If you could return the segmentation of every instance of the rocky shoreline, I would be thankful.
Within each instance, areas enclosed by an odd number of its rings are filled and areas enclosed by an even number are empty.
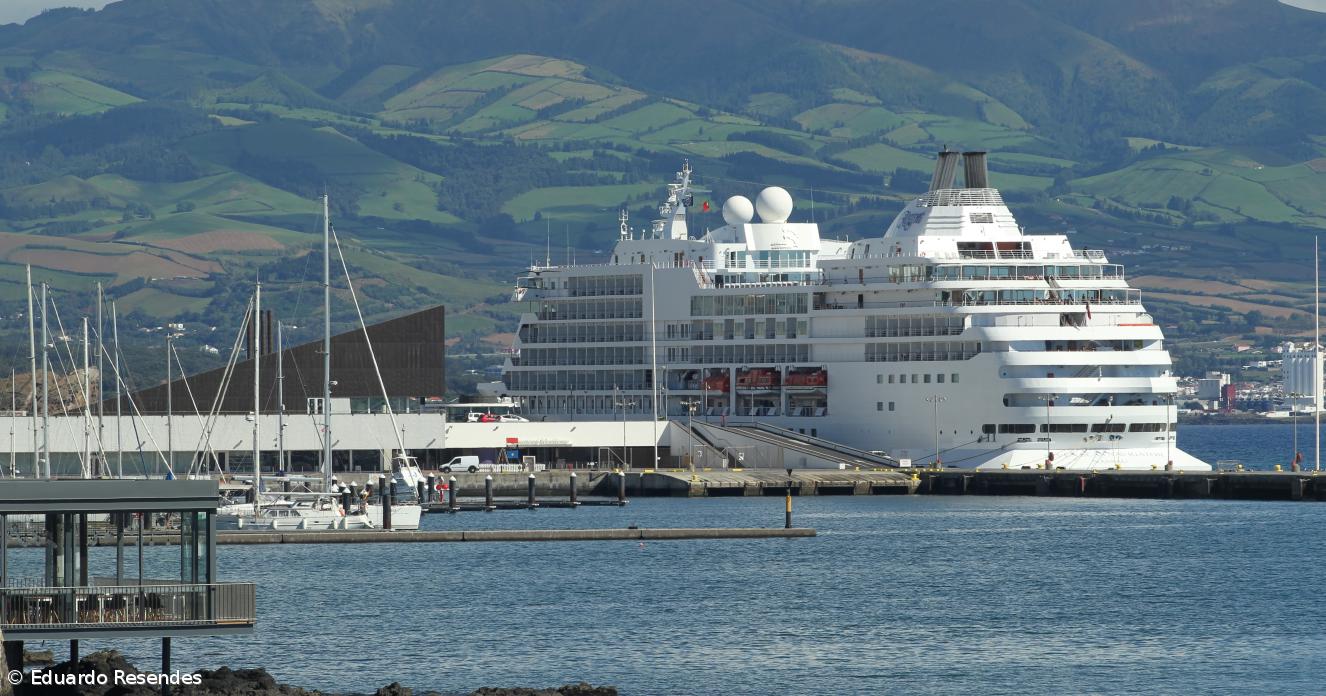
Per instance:
[[[137,669],[117,651],[101,651],[85,656],[76,664],[66,661],[44,669],[60,685],[36,685],[25,683],[15,688],[14,696],[158,696],[161,692],[160,686],[116,684],[116,675],[137,675],[144,678],[150,675]],[[214,670],[200,670],[194,673],[190,684],[171,686],[172,696],[362,696],[356,692],[325,692],[281,684],[264,669],[235,669],[221,667]],[[470,692],[468,696],[618,696],[617,688],[580,683],[545,689],[518,687],[513,688],[485,687]],[[392,683],[376,690],[371,696],[457,696],[431,691],[417,692],[398,683]],[[76,676],[81,676],[85,684],[68,684]]]

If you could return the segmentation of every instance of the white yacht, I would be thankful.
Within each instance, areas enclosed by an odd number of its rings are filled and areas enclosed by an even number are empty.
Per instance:
[[[514,349],[504,369],[507,389],[530,418],[551,420],[597,414],[607,418],[693,417],[734,424],[757,421],[914,462],[980,468],[1152,469],[1209,470],[1209,465],[1175,448],[1176,382],[1161,331],[1125,278],[1124,269],[1100,251],[1075,249],[1064,234],[1025,235],[987,176],[985,152],[940,152],[929,192],[909,203],[883,233],[866,231],[855,242],[822,239],[814,222],[793,221],[793,198],[781,187],[767,187],[752,201],[736,195],[722,205],[723,225],[693,235],[687,216],[693,202],[690,166],[681,169],[650,229],[636,233],[621,214],[620,237],[605,265],[535,265],[518,282],[512,300],[525,304]],[[961,163],[964,186],[955,184]]]

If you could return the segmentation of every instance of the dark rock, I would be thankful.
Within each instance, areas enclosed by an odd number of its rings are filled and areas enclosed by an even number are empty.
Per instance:
[[[394,682],[377,690],[373,696],[413,696],[413,692],[410,688],[400,685],[399,682]]]
[[[607,686],[594,686],[585,682],[581,682],[577,684],[566,685],[559,688],[558,691],[561,696],[618,696],[618,692],[615,687]]]
[[[616,687],[604,686],[595,686],[582,682],[556,688],[536,689],[522,687],[510,688],[502,688],[486,687],[472,692],[469,696],[619,696]]]
[[[25,649],[24,654],[24,665],[47,664],[54,664],[54,654],[52,650],[29,650]]]

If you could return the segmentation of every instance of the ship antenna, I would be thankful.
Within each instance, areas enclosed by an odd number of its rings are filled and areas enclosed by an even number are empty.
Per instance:
[[[626,208],[622,208],[619,214],[619,221],[620,225],[619,230],[619,240],[627,240],[630,236],[630,230],[628,224],[629,218],[629,214]]]
[[[550,221],[545,217],[545,268],[550,267]]]

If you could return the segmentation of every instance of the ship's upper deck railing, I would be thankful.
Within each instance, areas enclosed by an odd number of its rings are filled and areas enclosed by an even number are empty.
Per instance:
[[[923,283],[935,281],[987,281],[1029,280],[1052,281],[1085,280],[1125,280],[1125,268],[1119,264],[1045,265],[1006,265],[940,264],[928,265],[914,264],[907,266],[891,266],[885,275],[867,275],[859,269],[855,276],[848,274],[844,276],[826,278],[824,284],[829,286],[858,285],[878,283]]]
[[[1004,306],[1076,306],[1088,311],[1089,305],[1141,305],[1141,291],[1133,289],[1116,290],[1088,291],[1078,290],[1072,291],[1064,290],[1049,294],[1038,294],[1030,296],[1020,291],[971,291],[953,299],[936,299],[928,301],[903,301],[865,302],[841,301],[824,297],[822,293],[815,293],[813,306],[815,310],[873,309],[937,307]]]
[[[971,260],[994,259],[1055,261],[1065,259],[1079,259],[1100,262],[1107,258],[1103,250],[1074,250],[1070,253],[1047,252],[1037,256],[1034,251],[1022,250],[963,250],[951,252],[926,252],[922,257],[912,252],[890,250],[882,253],[854,254],[846,258],[853,260],[884,259],[904,259],[921,261],[936,260]]]

